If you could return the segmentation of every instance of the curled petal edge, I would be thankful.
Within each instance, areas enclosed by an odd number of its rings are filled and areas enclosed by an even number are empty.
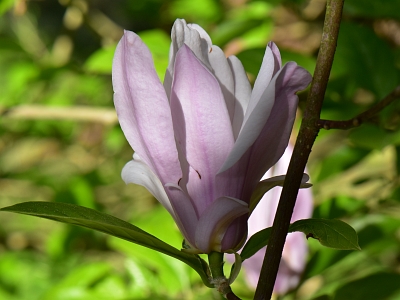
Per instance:
[[[204,212],[200,218],[197,227],[195,235],[195,241],[196,247],[204,253],[208,253],[212,251],[221,251],[221,242],[228,227],[235,219],[249,212],[248,205],[246,202],[232,197],[220,197],[213,202]]]
[[[134,159],[126,164],[122,170],[121,175],[122,178],[126,184],[132,183],[144,186],[148,190],[168,211],[173,217],[175,214],[167,195],[161,182],[148,166],[148,165],[144,163],[136,153],[135,153],[133,157]]]

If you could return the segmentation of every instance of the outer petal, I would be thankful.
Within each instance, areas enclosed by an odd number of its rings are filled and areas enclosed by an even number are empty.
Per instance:
[[[247,203],[235,198],[227,197],[220,197],[213,202],[207,209],[200,218],[196,232],[195,239],[196,247],[205,253],[209,253],[211,251],[221,251],[221,243],[227,228],[236,218],[248,213],[248,208]],[[235,247],[237,245],[231,245],[231,248]]]
[[[167,69],[164,81],[164,86],[169,98],[170,94],[175,63],[176,55],[180,48],[185,44],[193,51],[198,59],[210,70],[212,69],[208,58],[208,53],[210,52],[212,44],[211,45],[211,40],[207,33],[199,25],[195,24],[186,24],[186,21],[182,19],[177,19],[175,22],[171,31],[171,39],[172,39],[169,56],[169,65]]]
[[[194,29],[199,32],[201,38],[205,40],[211,48],[212,43],[211,39],[207,32],[200,26],[197,24],[187,24],[188,27]]]
[[[172,183],[168,183],[165,185],[165,189],[169,199],[170,199],[171,205],[175,213],[175,220],[180,230],[185,237],[188,243],[193,246],[194,242],[195,232],[197,227],[198,221],[198,217],[193,204],[190,198],[185,191],[181,189],[179,185]]]
[[[247,178],[247,184],[252,185],[252,182],[257,182],[263,176],[264,172],[277,162],[284,152],[287,146],[295,118],[298,101],[298,97],[295,92],[305,89],[311,81],[311,75],[304,69],[298,66],[293,62],[289,62],[277,73],[276,80],[276,99],[269,118],[264,127],[251,148],[251,153]]]
[[[122,177],[125,183],[132,183],[144,186],[168,211],[174,219],[189,244],[194,245],[194,237],[198,219],[191,201],[190,199],[178,186],[171,183],[167,183],[165,189],[164,187],[158,178],[146,164],[139,157],[136,152],[134,155],[134,159],[126,164],[122,171]]]
[[[208,59],[208,54],[211,49],[211,40],[207,33],[203,29],[199,30],[200,26],[192,24],[191,25],[187,25],[185,20],[177,19],[175,22],[171,32],[172,44],[173,50],[170,54],[170,65],[174,63],[176,54],[185,43],[194,53],[199,60],[210,69],[210,65]]]
[[[122,178],[126,184],[132,183],[144,186],[148,190],[168,211],[175,218],[175,214],[172,207],[167,195],[162,184],[158,178],[151,170],[139,157],[135,152],[134,156],[134,160],[127,163],[124,167],[122,171]]]
[[[247,109],[248,104],[250,100],[252,89],[246,73],[242,64],[239,59],[235,56],[231,56],[227,59],[233,75],[235,91],[234,89],[235,103],[235,107],[234,114],[232,122],[232,126],[235,139],[236,139],[238,135],[244,120],[244,116]]]
[[[169,182],[177,182],[181,176],[181,171],[175,142],[172,122],[168,100],[162,85],[159,80],[155,71],[150,52],[138,36],[134,32],[125,31],[124,35],[118,45],[114,56],[112,73],[114,92],[114,101],[120,124],[129,143],[142,159],[160,179],[162,183]]]
[[[274,58],[274,71],[273,73],[274,75],[281,69],[282,65],[281,57],[280,52],[278,48],[274,42],[270,41],[268,44],[268,46],[272,51]]]
[[[194,201],[199,215],[214,199],[218,198],[215,192],[215,176],[233,145],[234,141],[228,112],[218,82],[208,69],[204,67],[188,47],[184,45],[179,51],[176,58],[174,80],[171,95],[171,107],[176,138],[179,145],[190,166],[185,172],[189,172],[189,180],[187,187],[189,194]]]
[[[234,147],[228,157],[223,166],[218,173],[221,173],[233,166],[253,144],[257,139],[268,120],[275,101],[275,82],[278,76],[275,76],[264,91],[264,92],[254,107],[253,95],[254,91],[253,89],[252,98],[251,99],[244,118],[244,122],[235,143]]]

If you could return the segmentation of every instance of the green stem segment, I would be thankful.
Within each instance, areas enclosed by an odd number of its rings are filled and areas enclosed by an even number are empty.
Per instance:
[[[280,262],[285,241],[296,200],[302,177],[312,146],[319,131],[318,123],[321,109],[335,52],[340,24],[342,11],[344,0],[328,0],[321,44],[313,79],[308,97],[300,130],[293,153],[275,217],[271,234],[263,263],[259,280],[254,299],[257,300],[265,300],[271,298]]]
[[[227,300],[240,300],[232,291],[230,286],[229,281],[224,275],[223,267],[224,263],[224,253],[216,252],[211,252],[208,256],[210,271],[211,269],[212,278],[211,282],[221,295],[222,294]]]

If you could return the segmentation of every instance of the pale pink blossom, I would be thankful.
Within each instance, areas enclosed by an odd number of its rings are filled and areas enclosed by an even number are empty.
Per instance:
[[[241,62],[234,56],[226,57],[219,47],[212,45],[209,35],[197,24],[188,24],[183,20],[177,20],[173,26],[169,64],[163,85],[157,77],[150,52],[139,36],[126,30],[116,49],[113,64],[114,101],[121,127],[129,143],[135,151],[133,160],[127,163],[122,172],[123,181],[144,185],[171,214],[185,238],[186,243],[194,253],[201,253],[234,251],[240,248],[247,236],[248,203],[253,190],[265,172],[278,161],[287,145],[295,116],[298,99],[296,92],[305,89],[311,80],[310,74],[292,61],[282,67],[278,47],[273,43],[268,44],[262,66],[252,90]]]
[[[307,242],[303,233],[298,232],[288,234],[282,255],[280,266],[274,288],[274,293],[283,294],[297,286],[305,266],[308,252]],[[265,194],[260,202],[249,218],[248,224],[249,236],[265,228],[272,226],[279,200],[282,187],[276,187]],[[300,219],[310,218],[312,216],[313,204],[313,199],[311,189],[300,189],[298,195],[291,221],[292,223]],[[265,253],[265,247],[256,253],[255,255],[244,261],[242,266],[245,272],[245,276],[251,287],[256,287],[260,273]],[[277,164],[273,167],[265,174],[264,178],[286,174],[292,153],[292,147],[289,146]]]

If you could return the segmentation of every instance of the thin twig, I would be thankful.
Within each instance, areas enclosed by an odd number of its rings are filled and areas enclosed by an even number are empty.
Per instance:
[[[319,128],[323,128],[327,130],[332,129],[340,129],[345,130],[359,126],[370,119],[375,116],[383,109],[390,104],[395,100],[400,98],[400,84],[389,94],[386,97],[366,111],[360,114],[355,117],[348,120],[341,121],[327,120],[321,119],[317,121],[317,125]]]
[[[0,106],[0,118],[16,119],[23,120],[66,120],[102,123],[108,125],[112,125],[118,123],[118,119],[114,108],[82,106],[62,107],[56,107],[41,105],[21,105],[7,108]]]
[[[328,0],[320,50],[318,55],[316,67],[301,126],[293,153],[275,217],[269,242],[264,259],[260,276],[254,299],[259,300],[271,299],[271,297],[280,262],[283,248],[288,230],[303,172],[305,168],[311,149],[319,130],[317,125],[334,56],[340,24],[342,11],[344,0]]]

